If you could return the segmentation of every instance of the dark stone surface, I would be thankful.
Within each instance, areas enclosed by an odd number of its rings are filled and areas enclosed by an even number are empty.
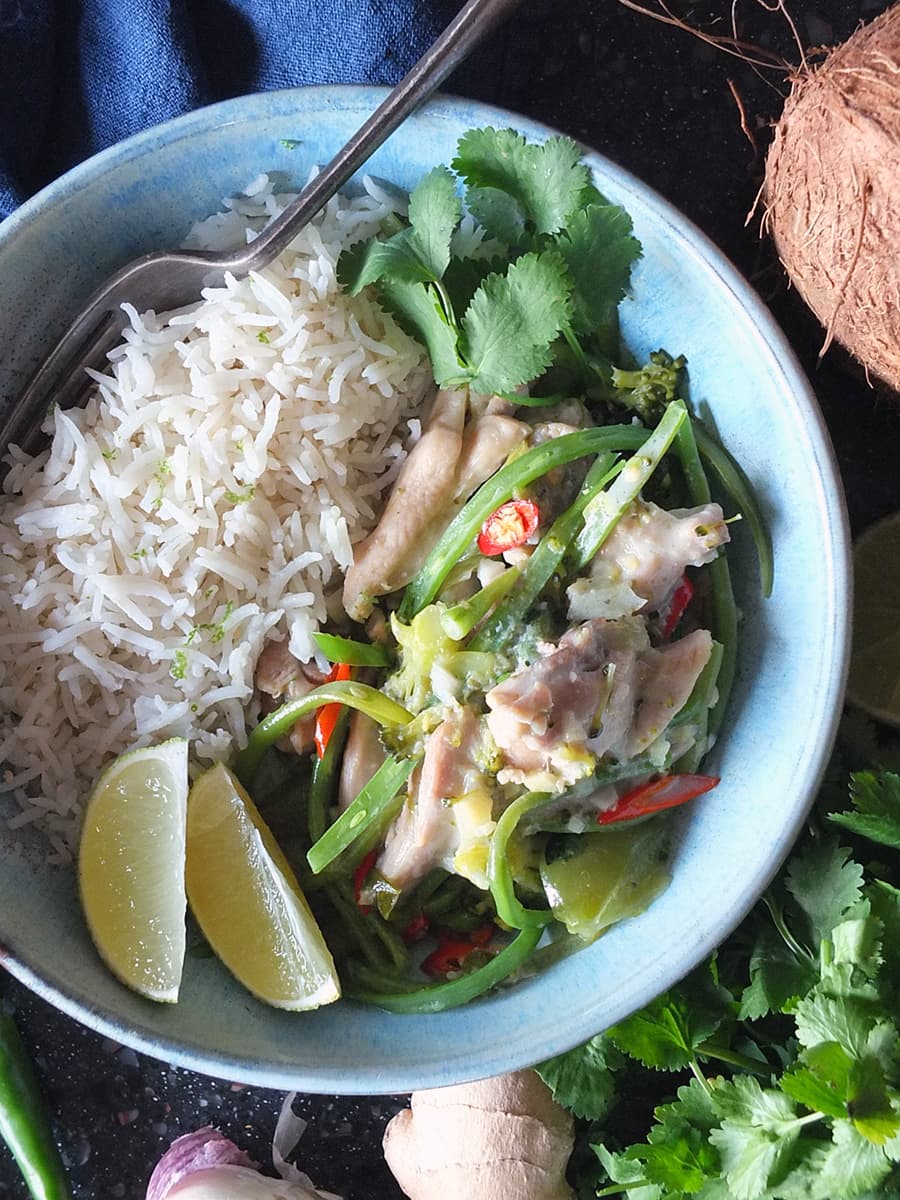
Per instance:
[[[746,222],[758,190],[768,133],[787,87],[785,72],[759,72],[693,36],[637,14],[609,0],[531,0],[487,52],[461,72],[451,90],[476,95],[537,118],[601,150],[654,187],[690,216],[754,282],[788,335],[815,388],[832,435],[844,479],[854,530],[900,506],[900,484],[893,447],[900,441],[900,407],[875,393],[836,351],[817,362],[823,333],[785,285],[770,247],[760,239],[758,218]],[[266,1166],[282,1095],[194,1075],[117,1047],[59,1015],[8,978],[0,982],[1,1001],[15,1013],[38,1066],[78,1200],[140,1200],[152,1166],[173,1137],[211,1121]],[[300,1097],[295,1108],[311,1122],[298,1157],[319,1185],[342,1193],[350,1200],[390,1200],[401,1195],[383,1163],[379,1147],[383,1126],[404,1098]],[[808,46],[839,40],[886,6],[883,0],[796,0],[790,6],[801,41]],[[776,52],[795,65],[800,57],[784,17],[748,0],[738,10],[746,40]],[[730,0],[715,3],[676,3],[673,8],[693,25],[728,34],[732,8]],[[0,1200],[18,1200],[26,1194],[7,1157],[0,1154]],[[743,107],[748,138],[729,80]]]

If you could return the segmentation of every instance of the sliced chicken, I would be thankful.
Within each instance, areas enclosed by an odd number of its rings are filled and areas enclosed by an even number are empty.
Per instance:
[[[611,619],[638,611],[656,612],[663,608],[681,579],[687,566],[699,567],[715,558],[719,547],[729,541],[729,532],[720,505],[712,503],[692,509],[665,510],[640,498],[630,506],[594,559],[589,578],[578,580],[568,588],[570,620],[602,616]]]
[[[661,649],[651,648],[642,620],[633,617],[617,621],[593,619],[571,630],[537,662],[509,677],[486,694],[488,728],[505,760],[498,777],[501,782],[524,783],[534,790],[560,791],[591,774],[597,761],[606,755],[623,762],[645,752],[684,705],[711,653],[712,641],[709,631],[699,630]]]
[[[459,503],[463,502],[504,463],[512,450],[525,441],[529,433],[528,426],[513,418],[488,411],[485,415],[474,419],[466,429],[457,474],[455,498]]]
[[[377,868],[399,890],[412,886],[434,867],[444,866],[452,870],[464,835],[473,836],[465,801],[473,795],[487,794],[485,779],[476,762],[481,736],[478,718],[468,708],[458,707],[427,737],[424,759],[411,778],[408,798],[387,835]]]
[[[347,740],[342,759],[338,796],[338,804],[341,812],[349,805],[372,778],[385,760],[385,751],[380,739],[378,724],[361,712],[355,711],[351,715]]]
[[[462,390],[438,392],[427,427],[403,464],[381,518],[373,531],[354,548],[354,562],[346,574],[343,592],[343,606],[352,619],[363,621],[372,610],[374,598],[402,587],[412,578],[430,548],[429,529],[454,498],[458,460],[462,450],[467,394]]]
[[[271,640],[266,642],[257,661],[254,678],[256,688],[264,696],[264,706],[273,711],[277,703],[301,698],[326,681],[327,675],[320,670],[314,662],[302,663],[290,652],[287,642]],[[314,746],[315,715],[297,720],[283,747],[299,754],[309,751]]]

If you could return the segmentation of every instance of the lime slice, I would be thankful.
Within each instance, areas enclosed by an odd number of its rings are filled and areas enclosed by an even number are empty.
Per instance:
[[[177,1001],[185,949],[185,818],[188,789],[187,762],[188,741],[179,738],[121,755],[103,772],[87,804],[79,852],[79,881],[83,910],[96,948],[110,969],[123,983],[142,995],[159,1002]]]
[[[191,788],[188,800],[186,882],[190,905],[210,946],[240,982],[260,999],[281,1009],[302,1010],[315,1008],[340,998],[340,987],[333,960],[291,868],[249,796],[229,770],[220,763],[200,776]]]
[[[894,513],[882,519],[864,531],[854,544],[854,624],[847,700],[880,721],[900,728],[900,513]]]

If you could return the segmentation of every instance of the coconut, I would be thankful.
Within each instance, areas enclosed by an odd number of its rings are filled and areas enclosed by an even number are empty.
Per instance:
[[[767,158],[764,191],[765,223],[792,283],[826,329],[823,353],[835,338],[873,375],[900,393],[900,5],[893,6],[828,54],[819,66],[799,71],[775,131]]]

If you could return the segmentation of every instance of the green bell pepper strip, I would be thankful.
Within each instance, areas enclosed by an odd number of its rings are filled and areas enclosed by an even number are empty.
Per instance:
[[[312,636],[318,647],[331,662],[357,666],[388,667],[393,663],[393,655],[387,647],[376,643],[366,643],[335,635],[315,631]]]
[[[716,683],[718,697],[715,706],[708,712],[707,731],[714,735],[721,726],[736,671],[738,617],[728,562],[721,552],[706,568],[711,584],[713,637],[723,646]],[[708,481],[704,471],[694,432],[693,422],[687,421],[681,425],[676,436],[676,449],[681,462],[692,504],[701,505],[709,503],[711,494]]]
[[[72,1195],[61,1159],[53,1138],[37,1079],[17,1027],[10,1016],[0,1011],[0,1136],[9,1148],[24,1179],[32,1200],[71,1200]]]
[[[307,860],[313,873],[318,875],[360,838],[376,830],[382,832],[397,813],[403,801],[398,792],[418,763],[419,758],[398,759],[389,755],[366,785],[344,811],[307,852]]]
[[[561,563],[582,524],[585,509],[602,490],[611,477],[622,469],[613,452],[599,454],[591,466],[575,500],[552,524],[530,556],[510,594],[498,606],[469,644],[471,651],[502,650],[520,631],[523,619]]]
[[[584,515],[584,525],[575,540],[571,564],[573,573],[580,571],[593,559],[626,510],[649,480],[670,447],[679,430],[688,419],[687,409],[682,401],[674,401],[668,405],[662,419],[642,445],[639,453],[634,454],[607,491],[601,492],[588,503]]]
[[[487,870],[488,883],[499,919],[514,929],[541,929],[553,919],[551,911],[527,909],[523,906],[516,895],[508,858],[509,842],[522,815],[548,801],[552,797],[543,793],[525,793],[507,807],[499,819],[491,839]]]
[[[328,815],[334,795],[337,772],[348,733],[349,723],[349,709],[344,706],[329,739],[323,757],[315,759],[307,804],[307,816],[310,841],[315,842],[324,834],[328,826]]]
[[[357,970],[356,964],[350,964],[351,983],[344,991],[345,996],[398,1014],[415,1014],[434,1013],[465,1004],[488,991],[510,975],[525,962],[540,940],[542,929],[524,929],[507,946],[480,968],[451,981],[411,990],[402,982],[392,991],[382,991],[365,987],[366,973]],[[392,981],[384,980],[389,987]]]
[[[247,746],[235,756],[232,766],[243,785],[249,788],[261,760],[268,749],[292,728],[298,719],[308,715],[325,704],[338,703],[363,712],[381,725],[395,726],[407,724],[413,717],[406,709],[371,686],[354,681],[336,681],[319,687],[302,697],[288,702],[264,718],[250,734]]]
[[[647,430],[637,426],[614,425],[567,434],[531,448],[507,463],[479,488],[453,519],[417,574],[407,586],[398,613],[400,619],[406,624],[436,597],[447,575],[476,536],[485,520],[518,489],[525,486],[554,468],[605,450],[635,450],[642,446],[650,435]]]
[[[766,598],[771,595],[774,579],[774,564],[771,540],[758,503],[752,490],[739,466],[723,447],[718,444],[698,420],[694,419],[691,425],[700,456],[711,466],[717,477],[747,523],[755,546],[759,564],[761,591]]]

